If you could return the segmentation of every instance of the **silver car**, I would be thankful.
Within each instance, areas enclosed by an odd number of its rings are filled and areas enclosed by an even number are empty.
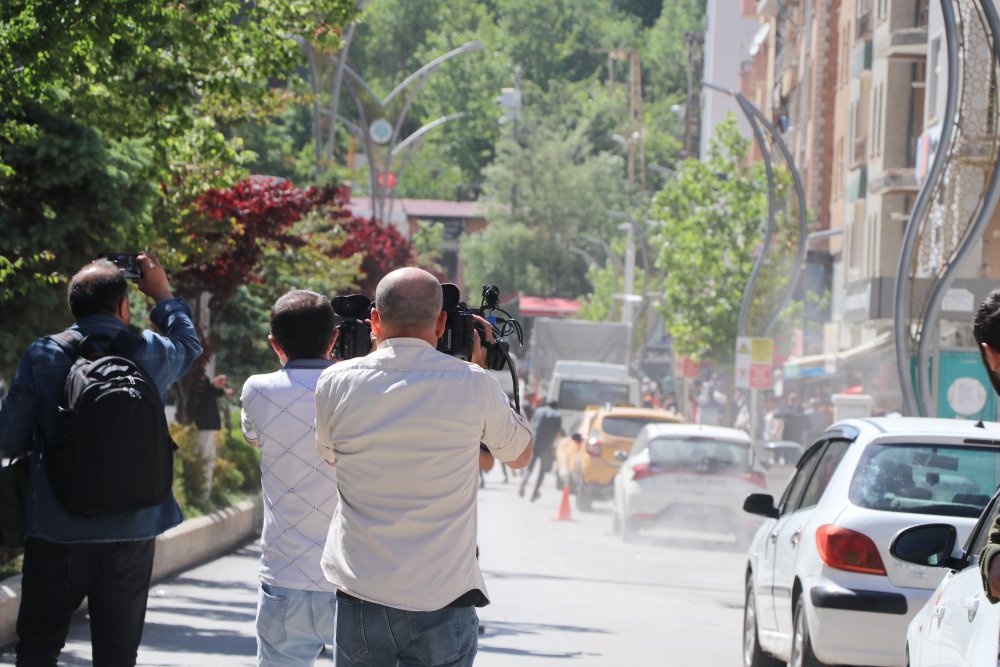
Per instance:
[[[767,489],[767,472],[758,461],[750,437],[740,429],[692,424],[648,424],[640,432],[614,480],[613,530],[625,540],[633,539],[642,529],[663,528],[683,528],[733,534],[740,545],[747,544],[761,521],[740,511],[747,493]]]

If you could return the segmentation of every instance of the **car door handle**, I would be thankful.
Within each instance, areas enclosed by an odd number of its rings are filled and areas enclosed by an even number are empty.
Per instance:
[[[778,534],[777,532],[772,532],[769,537],[770,541],[773,543],[777,542]]]
[[[793,546],[797,544],[802,533],[803,530],[801,526],[791,534],[789,541]]]
[[[975,597],[967,597],[963,599],[961,604],[962,608],[967,610],[968,619],[969,623],[973,621],[977,613],[980,602],[979,598]]]
[[[941,605],[936,605],[933,609],[933,617],[939,619],[943,619],[945,615],[946,611],[945,607]]]

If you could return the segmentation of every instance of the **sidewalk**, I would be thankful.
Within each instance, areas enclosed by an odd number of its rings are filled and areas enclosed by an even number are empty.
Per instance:
[[[151,589],[144,633],[137,664],[145,666],[205,665],[215,667],[247,666],[255,664],[256,646],[254,623],[257,599],[257,571],[260,555],[258,539],[254,540],[222,557],[168,578],[154,585]],[[91,665],[89,625],[85,613],[80,613],[75,617],[65,648],[60,657],[60,665],[77,666]],[[13,645],[0,652],[0,665],[14,665]]]

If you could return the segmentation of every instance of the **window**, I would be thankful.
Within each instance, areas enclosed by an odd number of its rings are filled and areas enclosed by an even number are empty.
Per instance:
[[[985,447],[963,446],[941,446],[922,444],[874,444],[866,448],[852,481],[849,496],[852,503],[867,508],[889,511],[975,518],[979,517],[1000,483],[1000,451]]]
[[[799,507],[803,508],[815,506],[818,502],[837,468],[850,445],[850,441],[840,440],[830,442],[822,454],[815,471],[805,488]]]
[[[810,448],[802,457],[797,465],[795,474],[785,490],[779,502],[779,511],[781,515],[797,510],[798,500],[818,461],[822,445],[818,443]]]
[[[655,423],[672,423],[671,421],[646,418],[630,417],[632,418],[605,416],[601,422],[600,427],[605,434],[613,436],[629,438],[635,438],[641,429],[648,424]]]
[[[582,410],[591,405],[618,404],[630,402],[630,387],[626,384],[614,384],[567,380],[562,380],[559,392],[559,404],[561,409],[570,410]]]

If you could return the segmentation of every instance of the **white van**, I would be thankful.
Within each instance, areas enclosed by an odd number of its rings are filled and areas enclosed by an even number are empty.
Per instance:
[[[563,419],[563,430],[566,434],[574,419],[588,406],[609,404],[614,405],[630,404],[636,406],[640,406],[640,389],[638,380],[629,376],[628,367],[620,364],[584,361],[560,361],[555,363],[546,394],[546,402],[556,400]]]

